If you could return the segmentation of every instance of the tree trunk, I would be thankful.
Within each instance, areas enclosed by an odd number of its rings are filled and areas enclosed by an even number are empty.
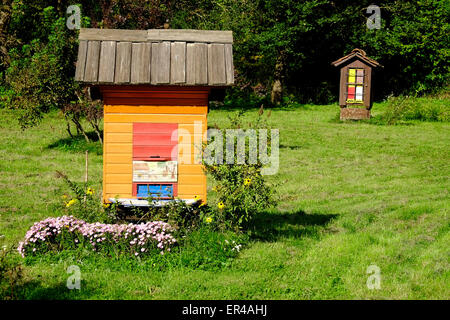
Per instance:
[[[12,36],[8,34],[8,30],[11,19],[12,7],[12,0],[3,0],[0,4],[0,67],[2,72],[8,66],[10,61],[9,56],[9,45],[12,40]]]
[[[282,100],[283,89],[282,86],[281,81],[280,79],[276,79],[273,83],[272,87],[271,96],[271,103],[274,105],[279,105]]]
[[[99,124],[94,121],[89,121],[95,132],[96,133],[101,144],[102,146],[103,144],[101,131],[98,125]]]
[[[68,119],[66,119],[66,123],[67,125],[66,129],[69,135],[72,139],[74,138],[70,128],[70,123]]]
[[[84,137],[86,141],[87,142],[91,142],[90,138],[89,138],[81,124],[78,120],[78,119],[74,117],[73,119],[72,117],[72,121],[75,125],[77,129]]]
[[[283,85],[285,58],[285,53],[283,50],[279,52],[276,63],[274,73],[274,80],[272,85],[271,98],[271,103],[274,105],[278,105],[282,101],[283,93]]]

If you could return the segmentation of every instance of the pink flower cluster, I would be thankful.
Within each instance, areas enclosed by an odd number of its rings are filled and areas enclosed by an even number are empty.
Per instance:
[[[122,251],[128,251],[137,256],[146,252],[152,249],[158,249],[162,255],[165,250],[170,251],[170,247],[177,242],[171,233],[175,230],[168,224],[160,221],[156,221],[139,224],[116,224],[88,223],[71,216],[61,216],[63,217],[49,218],[36,223],[28,230],[23,241],[19,243],[18,250],[24,258],[29,253],[36,252],[37,249],[48,248],[53,248],[76,247],[80,245],[88,245],[92,250],[96,251],[101,247],[107,247],[114,246]]]

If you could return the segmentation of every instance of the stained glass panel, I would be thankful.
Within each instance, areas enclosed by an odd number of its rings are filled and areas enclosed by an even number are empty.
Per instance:
[[[355,99],[355,86],[353,85],[349,85],[348,88],[348,93],[347,97],[350,101],[351,100]]]
[[[348,77],[347,98],[347,102],[352,103],[358,102],[362,102],[363,100],[363,93],[364,89],[362,84],[364,83],[364,69],[361,69],[351,68],[349,69],[348,70]]]
[[[358,101],[362,101],[363,99],[363,87],[361,86],[356,86],[356,98],[354,98]]]

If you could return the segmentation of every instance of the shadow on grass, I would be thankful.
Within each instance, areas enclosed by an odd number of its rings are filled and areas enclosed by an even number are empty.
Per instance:
[[[103,148],[95,132],[87,132],[88,137],[90,138],[92,142],[87,142],[84,137],[84,136],[80,134],[73,137],[63,138],[56,141],[48,145],[46,149],[54,149],[62,151],[78,153],[83,152],[87,150],[91,153],[95,153],[100,156],[103,152]]]
[[[303,147],[298,145],[294,146],[287,145],[283,144],[280,144],[279,148],[284,149],[295,150],[299,150],[303,148]]]
[[[337,214],[308,214],[301,210],[296,212],[276,213],[263,213],[258,215],[253,222],[253,227],[250,228],[249,232],[252,239],[260,241],[274,242],[281,238],[288,238],[295,239],[305,237],[318,237],[320,231],[324,229],[332,220],[338,216]]]
[[[76,289],[68,289],[66,282],[62,283],[56,284],[52,286],[44,286],[42,282],[37,280],[32,280],[27,282],[16,288],[17,298],[21,300],[59,300],[88,299],[98,292],[98,289],[91,286],[87,286],[86,282],[83,280],[81,280],[80,285],[80,290]]]
[[[412,126],[421,122],[418,120],[396,120],[392,123],[390,123],[381,115],[371,116],[370,119],[363,119],[355,120],[349,119],[345,120],[341,120],[339,113],[336,116],[328,121],[329,123],[340,124],[354,125],[365,124],[379,126]]]

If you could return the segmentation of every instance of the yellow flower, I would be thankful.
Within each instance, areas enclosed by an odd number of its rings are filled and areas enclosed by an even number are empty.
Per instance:
[[[196,201],[202,200],[201,199],[197,194],[194,198],[195,202]]]
[[[213,219],[211,218],[213,217],[208,217],[205,219],[206,223],[211,223]]]
[[[198,206],[201,207],[207,205],[205,204],[207,203],[203,202]]]
[[[251,179],[250,178],[246,178],[245,180],[244,178],[244,185],[247,186],[251,184]]]
[[[110,204],[108,203],[104,203],[103,206],[105,209],[109,208],[110,206]]]
[[[220,202],[219,202],[217,206],[218,206],[219,209],[223,209],[225,206],[225,205],[222,201]]]
[[[68,203],[67,201],[66,207],[69,207],[76,203],[78,200],[76,199],[71,199]]]
[[[95,191],[93,188],[89,187],[86,192],[87,195],[92,195],[96,192]]]
[[[66,194],[62,195],[63,200],[64,199],[67,199],[68,195],[67,197],[67,194]]]

